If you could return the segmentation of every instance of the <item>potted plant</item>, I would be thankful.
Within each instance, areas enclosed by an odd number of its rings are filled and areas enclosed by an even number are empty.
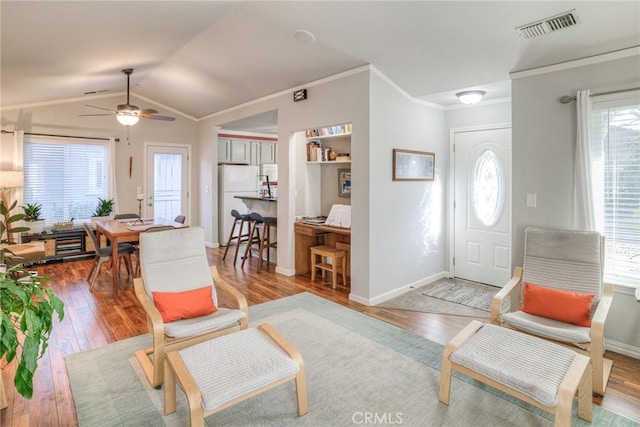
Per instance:
[[[95,222],[99,220],[109,219],[113,211],[114,201],[113,199],[106,199],[98,198],[98,204],[94,213],[91,219],[92,225],[95,229]]]
[[[47,348],[53,325],[54,312],[61,322],[64,316],[64,304],[53,292],[50,288],[44,285],[49,279],[42,277],[34,277],[26,269],[19,265],[0,273],[0,359],[5,357],[8,364],[16,357],[18,361],[14,382],[17,392],[29,400],[33,393],[33,377],[37,367],[37,360],[43,356]],[[0,402],[7,402],[3,398],[4,390],[2,378],[0,376]],[[21,352],[16,351],[21,346]]]
[[[29,231],[29,227],[12,227],[12,224],[16,223],[24,219],[25,215],[20,213],[12,216],[11,212],[15,207],[17,203],[14,201],[9,207],[5,206],[4,202],[0,201],[0,272],[3,272],[7,270],[7,266],[4,261],[6,253],[12,253],[9,247],[16,242],[13,238],[13,234]]]
[[[44,230],[45,222],[41,216],[42,205],[38,203],[28,203],[23,207],[25,218],[24,216],[24,220],[29,228],[32,234],[41,234]]]

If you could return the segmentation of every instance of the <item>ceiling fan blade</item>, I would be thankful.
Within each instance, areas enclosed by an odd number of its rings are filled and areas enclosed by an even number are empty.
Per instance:
[[[157,115],[140,114],[140,117],[147,119],[159,120],[168,121],[174,121],[175,119],[174,117]]]
[[[81,114],[78,116],[110,116],[114,114],[112,113],[102,113],[98,114]]]
[[[112,113],[114,112],[110,109],[105,108],[97,106],[89,105],[90,104],[85,104],[85,106],[89,107],[103,110],[112,112]]]
[[[141,115],[151,115],[158,114],[158,111],[157,111],[153,109],[141,109],[140,111],[139,109],[137,114]]]

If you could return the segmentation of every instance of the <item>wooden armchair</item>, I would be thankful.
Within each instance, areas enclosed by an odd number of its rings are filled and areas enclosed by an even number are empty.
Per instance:
[[[136,357],[152,386],[158,387],[164,382],[164,363],[166,352],[179,350],[221,335],[247,328],[248,322],[248,306],[245,297],[238,291],[220,278],[216,268],[208,265],[205,248],[204,232],[201,227],[170,230],[159,233],[140,233],[140,255],[141,277],[134,279],[135,293],[147,316],[150,333],[153,337],[153,347],[136,351]],[[210,314],[168,322],[164,322],[162,315],[154,302],[153,292],[172,293],[187,292],[207,287],[211,286],[213,305],[218,309]],[[235,298],[236,309],[220,307],[218,301],[217,290],[222,290]]]
[[[604,255],[604,239],[598,232],[590,232],[551,230],[529,227],[525,231],[524,267],[515,267],[512,279],[496,295],[492,301],[491,322],[545,338],[563,345],[574,347],[591,357],[593,376],[593,393],[603,395],[607,384],[613,361],[603,358],[605,349],[604,336],[605,321],[613,298],[613,289],[611,285],[603,283]],[[594,294],[591,306],[591,327],[581,326],[532,314],[522,311],[524,287],[525,282],[543,287],[581,294]],[[511,305],[510,312],[501,312],[502,304],[506,297],[511,297]]]

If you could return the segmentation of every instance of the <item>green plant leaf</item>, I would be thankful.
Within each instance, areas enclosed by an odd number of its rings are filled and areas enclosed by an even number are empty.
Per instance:
[[[8,315],[2,312],[2,317],[0,320],[1,335],[0,336],[0,358],[4,355],[6,358],[7,362],[11,362],[15,357],[18,344],[18,338],[13,324]]]
[[[28,271],[21,267],[13,267],[5,273],[0,273],[0,358],[4,356],[8,363],[17,357],[18,361],[14,382],[17,392],[26,398],[31,398],[33,393],[33,377],[38,365],[38,359],[44,355],[48,347],[48,342],[53,326],[53,317],[56,312],[60,321],[64,316],[64,305],[60,299],[56,297],[51,289],[42,285],[49,279],[30,277]],[[29,278],[28,280],[20,281],[14,279],[14,274]],[[17,349],[21,345],[22,351],[18,354]]]

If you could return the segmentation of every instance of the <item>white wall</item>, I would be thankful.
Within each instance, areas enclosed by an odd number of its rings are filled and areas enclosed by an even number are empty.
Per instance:
[[[482,103],[472,106],[465,106],[453,109],[446,110],[446,124],[447,130],[458,128],[472,127],[479,126],[484,126],[492,124],[500,124],[511,123],[511,101],[487,104]]]
[[[406,291],[408,286],[425,284],[434,276],[442,275],[445,268],[445,187],[448,171],[447,153],[448,147],[444,110],[432,108],[407,97],[378,72],[372,73],[370,97],[370,131],[368,172],[370,176],[369,225],[370,241],[369,268],[369,288],[367,298],[374,303],[395,294],[401,289]],[[435,181],[392,181],[392,152],[394,148],[435,152]],[[354,178],[354,192],[360,183]]]
[[[631,88],[640,86],[640,56],[626,58],[512,80],[513,169],[513,265],[522,265],[524,230],[525,226],[535,226],[566,229],[571,227],[572,203],[573,163],[576,133],[575,103],[563,105],[557,100],[564,95],[574,95],[578,89],[589,89],[594,93]],[[640,306],[626,288],[617,288],[604,333],[612,349],[614,345],[630,347],[640,358]],[[526,208],[526,193],[537,193],[537,208]],[[625,351],[616,347],[615,351]]]
[[[353,190],[352,199],[352,271],[358,271],[352,276],[351,295],[368,295],[368,255],[369,251],[368,228],[368,195],[369,97],[369,71],[365,67],[337,79],[331,79],[308,86],[308,100],[294,103],[290,93],[254,101],[248,105],[217,114],[200,122],[198,131],[200,163],[203,168],[211,168],[217,165],[217,126],[243,118],[274,110],[278,110],[278,163],[279,167],[278,192],[278,249],[277,272],[290,275],[294,273],[294,243],[293,224],[296,211],[295,180],[300,168],[305,166],[297,161],[297,149],[292,146],[298,139],[291,137],[297,132],[312,128],[343,123],[352,123],[353,129],[351,141]],[[201,188],[208,185],[213,191],[202,199],[200,209],[208,240],[212,242],[218,242],[217,229],[218,217],[217,194],[217,174],[202,170]]]
[[[122,96],[117,96],[37,107],[24,108],[2,111],[2,130],[22,130],[26,132],[56,134],[89,137],[121,138],[116,144],[117,165],[116,170],[120,212],[138,212],[136,192],[138,186],[144,187],[143,163],[144,159],[143,146],[145,142],[191,144],[196,141],[196,122],[172,113],[159,106],[132,96],[132,103],[143,108],[154,108],[162,114],[176,117],[175,122],[169,122],[143,119],[136,125],[130,128],[130,145],[127,140],[127,128],[117,123],[116,119],[110,116],[80,117],[79,114],[89,114],[98,111],[85,106],[86,103],[109,108],[123,102]],[[12,137],[3,134],[0,150],[0,162],[3,168],[10,167]],[[196,215],[196,207],[198,203],[198,192],[192,192],[190,207],[192,215]],[[198,175],[198,167],[195,163],[191,177],[193,183]],[[129,156],[134,157],[131,178],[129,178]],[[198,224],[198,217],[189,218],[190,224]]]

